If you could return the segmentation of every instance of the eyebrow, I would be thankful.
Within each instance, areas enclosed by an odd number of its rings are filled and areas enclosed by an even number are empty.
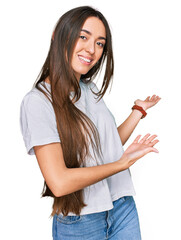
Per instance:
[[[92,35],[92,33],[90,31],[83,29],[80,30],[82,31],[88,34],[88,35]],[[98,39],[102,39],[106,41],[106,38],[101,36],[99,36]]]

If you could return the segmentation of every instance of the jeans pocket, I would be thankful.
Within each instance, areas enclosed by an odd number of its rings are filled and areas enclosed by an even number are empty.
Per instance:
[[[81,221],[82,217],[83,216],[68,216],[58,215],[57,217],[57,221],[62,223],[65,224],[74,224],[80,221]]]

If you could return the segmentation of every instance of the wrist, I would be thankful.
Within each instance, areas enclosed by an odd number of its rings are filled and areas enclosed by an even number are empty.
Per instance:
[[[132,110],[139,110],[137,111],[141,112],[142,116],[141,118],[147,117],[146,116],[147,114],[144,108],[140,106],[135,104],[132,108]]]
[[[116,163],[119,170],[119,171],[123,171],[129,168],[127,156],[124,154],[123,154],[120,159],[116,162],[114,163]]]
[[[144,106],[144,103],[133,103],[136,105],[143,108],[144,112],[145,111],[148,109],[145,104]]]

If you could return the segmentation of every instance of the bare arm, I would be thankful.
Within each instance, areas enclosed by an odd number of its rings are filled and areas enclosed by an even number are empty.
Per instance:
[[[129,138],[139,122],[142,116],[142,114],[141,112],[137,110],[133,110],[131,114],[129,116],[117,129],[123,145],[124,145]],[[145,111],[155,105],[159,102],[161,98],[158,96],[154,95],[150,98],[151,97],[147,97],[144,101],[137,99],[134,103],[142,107]]]
[[[66,195],[84,188],[95,183],[115,174],[128,168],[135,162],[149,152],[159,152],[153,147],[159,140],[152,140],[157,136],[152,136],[152,139],[150,136],[148,143],[143,142],[143,143],[134,142],[127,150],[119,160],[115,162],[99,166],[79,168],[67,168],[64,161],[63,155],[62,148],[60,143],[54,143],[41,146],[35,146],[34,148],[35,152],[41,171],[46,182],[49,187],[55,196],[59,197],[60,196]]]
[[[132,112],[124,122],[117,128],[118,130],[119,135],[121,139],[122,145],[124,145],[129,138],[139,122],[142,116],[142,113],[141,112],[137,110],[133,110]]]

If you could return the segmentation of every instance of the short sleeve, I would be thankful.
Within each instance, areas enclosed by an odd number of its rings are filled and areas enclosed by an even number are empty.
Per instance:
[[[43,145],[55,142],[60,142],[59,134],[58,133],[55,115],[53,107],[47,98],[47,101],[39,95],[29,92],[23,99],[21,103],[20,110],[20,126],[26,148],[29,155],[35,155],[34,151],[33,146]]]

